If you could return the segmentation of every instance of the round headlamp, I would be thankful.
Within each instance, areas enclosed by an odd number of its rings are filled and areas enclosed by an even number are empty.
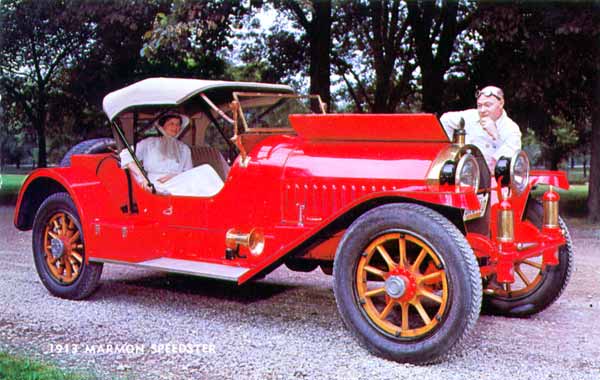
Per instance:
[[[471,153],[467,153],[460,159],[457,165],[455,173],[455,185],[461,187],[472,187],[476,193],[479,185],[480,174],[480,170],[475,158]]]
[[[510,158],[502,157],[498,160],[494,171],[495,177],[501,186],[510,186],[513,191],[519,196],[526,188],[528,183],[530,166],[529,160],[525,151],[519,150]]]
[[[529,181],[529,177],[530,165],[528,157],[525,151],[520,150],[511,158],[510,169],[510,185],[513,191],[519,196],[527,187]]]

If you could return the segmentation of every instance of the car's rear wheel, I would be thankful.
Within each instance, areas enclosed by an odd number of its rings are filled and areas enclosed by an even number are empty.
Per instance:
[[[482,309],[486,314],[501,315],[511,317],[527,317],[545,310],[558,299],[566,287],[570,278],[573,266],[573,247],[571,238],[567,226],[559,216],[559,227],[564,231],[567,243],[560,248],[558,254],[559,262],[558,266],[544,266],[541,256],[519,261],[514,265],[515,283],[508,285],[498,284],[493,276],[486,281]],[[543,207],[537,200],[529,199],[525,217],[540,229],[542,225]]]
[[[83,141],[77,144],[70,148],[60,162],[60,166],[66,167],[71,165],[71,156],[78,154],[93,154],[114,152],[116,149],[116,145],[114,139],[110,138],[96,138]]]
[[[46,288],[54,295],[62,298],[75,299],[87,298],[97,287],[102,271],[102,264],[94,263],[86,263],[85,243],[82,228],[77,210],[69,195],[63,192],[52,194],[42,203],[35,217],[33,228],[33,247],[34,261],[39,277]]]
[[[334,292],[341,316],[347,327],[364,347],[375,354],[397,361],[415,363],[428,363],[438,361],[455,351],[474,326],[479,314],[481,302],[481,281],[476,259],[465,238],[456,227],[440,214],[423,206],[410,204],[391,204],[378,207],[361,216],[348,228],[338,248],[334,264]]]

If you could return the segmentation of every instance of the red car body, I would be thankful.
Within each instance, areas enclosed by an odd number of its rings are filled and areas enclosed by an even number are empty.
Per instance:
[[[467,149],[477,159],[481,155],[475,147],[458,145],[450,141],[434,115],[424,114],[378,115],[333,114],[291,115],[289,119],[293,132],[262,135],[258,138],[251,132],[245,134],[246,159],[239,157],[234,161],[221,192],[211,197],[192,197],[154,194],[135,181],[130,181],[114,154],[73,155],[71,166],[36,170],[26,180],[19,195],[13,223],[21,230],[32,229],[39,207],[52,193],[65,192],[76,206],[85,243],[85,263],[121,263],[234,281],[240,284],[264,275],[286,261],[292,269],[309,270],[319,265],[330,274],[341,242],[353,222],[370,211],[385,205],[412,204],[435,211],[455,225],[472,248],[484,285],[490,277],[500,286],[497,294],[521,276],[519,264],[538,256],[540,271],[559,265],[559,249],[567,243],[563,226],[547,224],[541,229],[526,217],[531,187],[542,184],[551,184],[546,209],[556,206],[554,187],[569,188],[564,172],[531,171],[529,182],[520,194],[499,186],[477,189],[441,183],[437,167],[445,153],[451,162],[458,152]],[[424,353],[420,356],[390,353],[376,345],[372,351],[395,360],[426,363],[442,354]],[[498,239],[499,224],[507,223],[506,210],[512,211],[513,240]],[[260,238],[260,252],[251,252],[251,244],[243,239]],[[385,335],[385,322],[372,317],[379,329]],[[482,213],[477,219],[464,220],[467,212]],[[488,198],[483,206],[477,194],[487,194]],[[428,333],[419,335],[414,344],[429,337]],[[440,284],[430,287],[441,296]],[[243,243],[231,245],[233,235]],[[407,277],[395,274],[407,284]],[[386,300],[395,294],[389,289]],[[401,291],[398,301],[408,293]],[[481,176],[490,176],[486,168]]]

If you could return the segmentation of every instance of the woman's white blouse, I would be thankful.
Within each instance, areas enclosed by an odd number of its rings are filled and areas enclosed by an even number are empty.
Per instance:
[[[135,154],[142,163],[148,174],[149,180],[155,183],[157,179],[169,174],[176,173],[181,173],[193,167],[190,148],[184,143],[177,140],[177,147],[180,152],[180,156],[184,158],[179,162],[173,157],[165,157],[160,150],[160,137],[149,137],[139,142],[136,147]],[[121,166],[123,167],[134,161],[127,149],[124,149],[120,154],[121,162]]]
[[[160,137],[149,137],[137,143],[135,154],[142,163],[148,174],[148,178],[154,185],[159,194],[169,194],[179,196],[190,196],[209,197],[218,193],[223,187],[224,183],[214,169],[208,164],[193,167],[190,148],[185,144],[177,140],[178,155],[183,158],[179,162],[173,157],[167,157],[160,152]],[[126,148],[120,154],[122,168],[133,161],[133,158]],[[178,174],[165,182],[159,183],[158,179],[169,174]]]

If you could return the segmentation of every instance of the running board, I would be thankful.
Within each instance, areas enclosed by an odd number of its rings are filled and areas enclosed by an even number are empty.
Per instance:
[[[139,262],[128,262],[97,258],[90,258],[89,261],[107,263],[131,265],[132,266],[159,270],[169,272],[185,274],[196,276],[212,278],[238,282],[238,279],[247,272],[250,268],[223,265],[219,264],[169,258],[161,258]]]

